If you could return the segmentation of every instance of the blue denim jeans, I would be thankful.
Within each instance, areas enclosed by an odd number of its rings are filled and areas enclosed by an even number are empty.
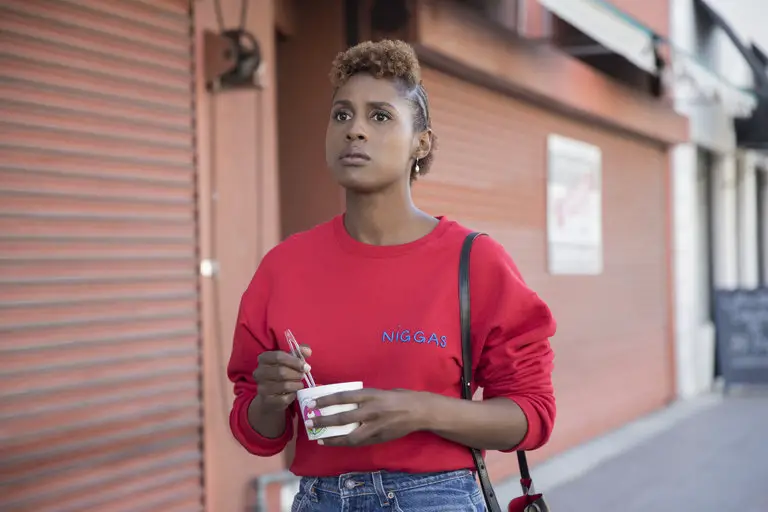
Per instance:
[[[299,491],[295,497],[291,512],[376,512],[380,511],[401,512],[486,512],[483,495],[473,473],[468,470],[447,472],[418,474],[398,473],[381,471],[372,473],[350,473],[335,477],[305,477],[301,479]]]

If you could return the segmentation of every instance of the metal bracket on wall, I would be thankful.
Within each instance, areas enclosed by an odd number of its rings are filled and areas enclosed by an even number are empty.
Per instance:
[[[204,71],[206,86],[209,91],[216,91],[224,89],[261,88],[263,76],[263,63],[261,51],[258,41],[254,35],[242,29],[231,29],[218,33],[211,31],[204,31]]]

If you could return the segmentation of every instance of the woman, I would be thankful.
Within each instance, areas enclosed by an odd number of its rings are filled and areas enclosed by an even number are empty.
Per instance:
[[[282,333],[289,328],[302,343],[317,385],[362,380],[366,389],[317,399],[317,408],[339,403],[359,403],[356,411],[312,419],[314,428],[360,421],[361,426],[350,435],[310,442],[302,425],[299,429],[292,472],[303,478],[292,510],[319,512],[344,510],[485,511],[483,497],[473,475],[473,461],[468,447],[506,451],[535,449],[548,441],[556,414],[551,377],[553,356],[548,339],[556,330],[549,308],[524,283],[516,267],[501,245],[488,237],[479,237],[472,251],[471,274],[473,362],[476,384],[484,389],[484,401],[460,400],[461,350],[457,280],[460,246],[470,230],[444,217],[434,217],[413,206],[411,186],[432,164],[436,139],[431,127],[427,96],[421,83],[419,65],[411,47],[400,41],[365,42],[336,56],[331,72],[334,94],[326,135],[326,163],[346,193],[346,214],[281,242],[263,259],[241,301],[228,375],[235,384],[236,397],[230,419],[233,434],[248,451],[261,457],[279,454],[294,435],[295,393],[302,388],[303,363],[291,355]]]

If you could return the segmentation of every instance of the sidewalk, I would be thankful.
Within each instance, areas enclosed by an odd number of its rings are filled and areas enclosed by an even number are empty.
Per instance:
[[[557,462],[544,464],[541,469],[545,477],[538,487],[546,491],[548,501],[554,512],[738,512],[768,512],[768,393],[749,396],[707,397],[672,407],[623,430],[647,435],[621,453],[606,456],[606,447],[596,443],[592,448],[593,458],[603,458],[592,467],[580,472],[553,487],[547,487],[547,477],[551,482]],[[590,455],[585,451],[579,456],[588,463]],[[572,457],[571,466],[579,464],[576,457]],[[618,444],[618,436],[608,444]],[[568,464],[568,453],[561,462]]]

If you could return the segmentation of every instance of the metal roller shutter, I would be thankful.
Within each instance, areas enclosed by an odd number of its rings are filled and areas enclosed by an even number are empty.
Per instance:
[[[0,511],[192,511],[202,509],[200,366],[195,189],[191,5],[185,0],[4,0],[0,5]]]

